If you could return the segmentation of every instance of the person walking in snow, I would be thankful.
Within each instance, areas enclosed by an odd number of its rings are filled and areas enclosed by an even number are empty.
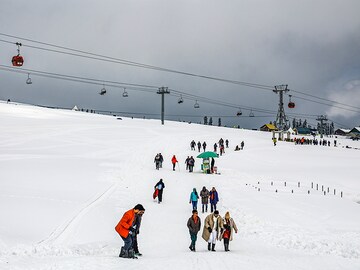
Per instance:
[[[201,149],[201,144],[199,140],[197,144],[198,149],[199,153]]]
[[[156,166],[156,170],[159,170],[160,166],[160,154],[159,153],[155,156],[154,161],[154,162]]]
[[[189,160],[189,172],[193,172],[193,168],[195,163],[195,160],[192,155]]]
[[[234,230],[236,234],[238,231],[237,227],[234,221],[230,216],[230,213],[228,212],[227,211],[223,220],[224,229],[222,234],[220,235],[219,240],[220,242],[223,238],[224,242],[224,246],[225,252],[231,251],[229,249],[229,242],[233,240],[233,238]]]
[[[186,166],[186,170],[189,170],[189,162],[190,158],[188,155],[185,161]]]
[[[214,146],[214,152],[217,152],[217,143],[215,143]]]
[[[210,202],[211,206],[211,212],[216,211],[216,206],[219,200],[218,196],[218,192],[216,191],[215,187],[212,187],[212,189],[209,193]]]
[[[275,137],[272,139],[274,146],[276,146],[277,139]]]
[[[213,158],[211,158],[211,162],[210,165],[211,163],[210,170],[211,168],[211,173],[214,173],[214,171],[215,159]]]
[[[202,189],[200,192],[201,201],[202,205],[202,213],[204,213],[204,209],[206,213],[208,209],[209,197],[209,192],[204,185]]]
[[[161,180],[155,184],[154,189],[157,189],[158,191],[158,203],[160,204],[162,201],[163,193],[164,187],[165,189],[165,184],[163,183],[163,179],[159,179]]]
[[[197,250],[195,250],[195,246],[197,239],[197,235],[201,228],[201,220],[199,216],[198,218],[198,212],[197,210],[193,210],[192,212],[192,216],[188,219],[187,226],[189,230],[191,240],[191,244],[189,247],[190,250],[194,252]]]
[[[192,140],[190,144],[191,148],[191,150],[195,151],[195,146],[196,144],[194,140]]]
[[[226,144],[226,148],[229,148],[229,141],[230,140],[226,139],[225,144]]]
[[[163,154],[159,153],[159,158],[160,156],[159,160],[160,162],[159,167],[162,168],[163,160],[164,160],[162,155]]]
[[[220,144],[219,149],[220,147],[220,155],[221,157],[224,152],[225,154],[224,148],[224,144]]]
[[[241,150],[243,150],[244,146],[244,141],[242,141],[241,144]]]
[[[207,145],[205,141],[204,141],[202,145],[204,153],[206,151],[206,147]]]
[[[220,235],[222,234],[224,228],[223,225],[223,221],[219,214],[220,213],[216,210],[211,214],[207,216],[204,222],[202,237],[208,244],[208,250],[215,251],[216,240],[218,240]]]
[[[124,241],[124,245],[121,249],[119,256],[119,257],[126,258],[136,258],[134,251],[132,247],[133,241],[133,236],[135,233],[137,225],[135,223],[135,218],[136,214],[141,213],[143,214],[145,211],[144,207],[140,204],[137,204],[134,208],[129,210],[125,212],[123,216],[119,222],[116,226],[115,229],[123,240]]]
[[[199,196],[197,192],[196,188],[193,188],[193,190],[190,195],[190,198],[189,203],[192,203],[192,206],[193,210],[197,210],[197,205],[199,197]]]
[[[177,160],[175,155],[174,154],[171,160],[173,167],[173,171],[175,171],[175,168],[177,162],[178,164],[178,160]]]
[[[144,211],[139,211],[139,212],[135,214],[135,221],[134,223],[136,227],[133,237],[133,246],[134,252],[136,256],[142,256],[142,255],[139,251],[138,245],[138,241],[137,237],[140,232],[140,228],[143,214],[144,214]]]

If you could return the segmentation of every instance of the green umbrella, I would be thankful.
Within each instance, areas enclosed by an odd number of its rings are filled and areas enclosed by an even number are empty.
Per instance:
[[[204,152],[198,155],[197,158],[209,158],[211,157],[218,158],[218,154],[214,152],[208,151],[206,152]]]

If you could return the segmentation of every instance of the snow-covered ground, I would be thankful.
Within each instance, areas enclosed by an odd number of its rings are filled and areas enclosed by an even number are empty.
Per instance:
[[[271,133],[215,127],[167,121],[162,127],[159,120],[132,119],[70,111],[41,108],[25,105],[0,103],[0,269],[248,269],[360,269],[360,186],[359,171],[360,143],[337,137],[338,147],[311,146],[280,142],[275,148],[271,140]],[[189,252],[190,239],[186,223],[191,214],[190,193],[195,186],[199,190],[205,185],[208,189],[215,185],[220,195],[219,209],[222,216],[229,210],[240,231],[230,244],[230,252],[224,253],[222,241],[217,243],[217,252],[209,252],[199,232],[196,253]],[[123,241],[113,229],[125,211],[133,207],[141,202],[146,209],[139,237],[140,250],[144,255],[136,261],[117,257]],[[195,156],[199,153],[190,150],[190,140],[206,141],[209,149],[221,138],[230,140],[230,147],[216,162],[220,175],[205,175],[200,172],[201,159],[196,159],[195,173],[187,173],[184,161],[189,154]],[[152,200],[153,186],[161,177],[165,181],[164,200],[160,205]],[[160,151],[165,159],[163,169],[157,171],[153,162],[154,157]],[[172,171],[170,159],[175,153],[180,163],[176,171]],[[245,142],[244,151],[232,151],[241,141]],[[199,213],[203,222],[207,215]]]

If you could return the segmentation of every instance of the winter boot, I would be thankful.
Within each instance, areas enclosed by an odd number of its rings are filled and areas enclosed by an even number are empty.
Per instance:
[[[227,248],[229,248],[229,244],[224,244],[225,250],[226,252],[230,250]]]
[[[138,259],[137,258],[137,256],[136,258],[135,253],[133,249],[129,249],[128,254],[128,258]]]
[[[212,244],[212,248],[211,251],[216,251],[215,248],[215,244]]]
[[[211,248],[211,243],[208,243],[208,249],[210,252]]]
[[[119,257],[124,257],[125,253],[125,251],[124,247],[121,247],[121,251],[120,252]]]

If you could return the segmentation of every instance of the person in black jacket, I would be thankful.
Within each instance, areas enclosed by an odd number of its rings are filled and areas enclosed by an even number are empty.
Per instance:
[[[165,184],[163,183],[163,179],[159,179],[161,180],[154,186],[154,189],[158,189],[158,203],[160,204],[162,201],[163,189],[165,188]]]
[[[191,239],[191,244],[189,247],[190,250],[194,252],[195,252],[195,246],[197,239],[197,235],[200,230],[201,226],[201,220],[199,216],[198,218],[198,214],[197,210],[193,210],[192,212],[192,216],[188,219],[187,226],[188,227]]]
[[[140,229],[139,231],[141,224],[142,216],[144,213],[144,211],[139,211],[139,212],[135,214],[135,218],[134,225],[136,225],[136,228],[133,237],[133,246],[134,252],[136,256],[141,256],[143,255],[139,252],[137,236],[140,232]]]

